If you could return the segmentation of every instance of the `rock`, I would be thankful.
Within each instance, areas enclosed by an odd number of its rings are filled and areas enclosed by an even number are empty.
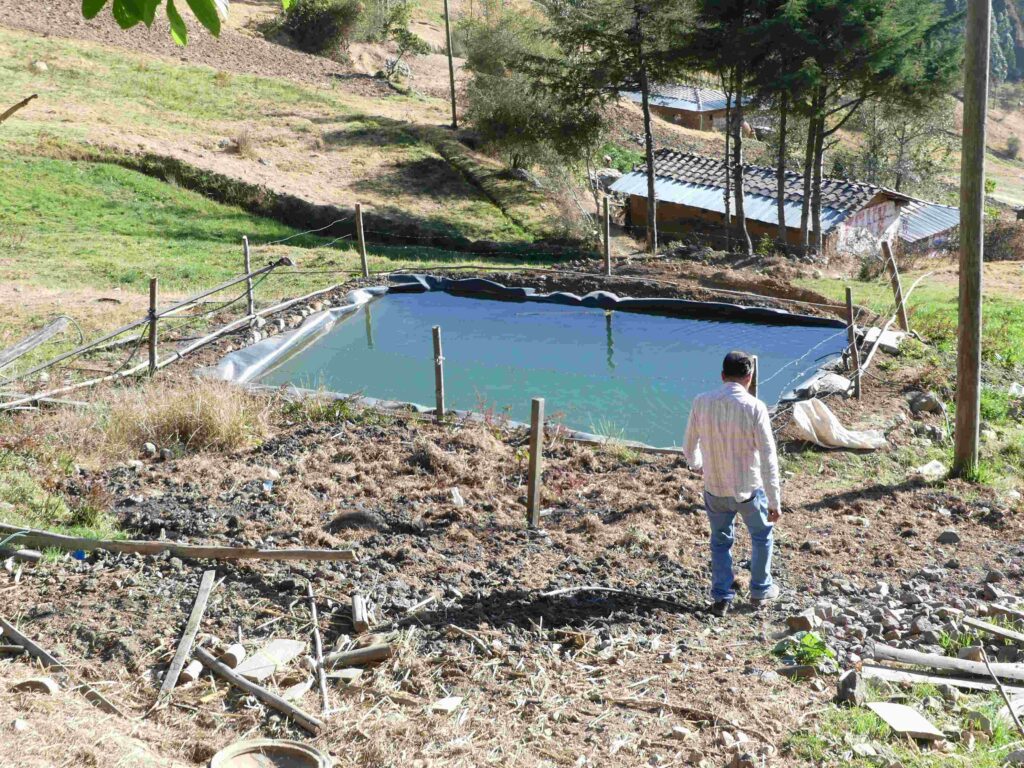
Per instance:
[[[976,710],[972,710],[964,715],[964,722],[970,726],[971,730],[978,731],[987,734],[991,734],[993,729],[991,720],[987,716]]]
[[[787,627],[793,632],[804,631],[811,631],[817,628],[821,623],[821,619],[816,616],[813,610],[808,610],[801,613],[787,617],[786,622]]]
[[[870,526],[870,522],[867,517],[852,515],[844,515],[843,520],[849,525],[857,527],[862,527],[866,528]]]
[[[696,735],[695,732],[683,726],[674,726],[668,734],[668,738],[676,740],[680,740],[684,741],[693,739]]]
[[[813,665],[795,665],[778,668],[776,671],[781,676],[794,680],[799,680],[810,679],[816,677],[818,673],[817,668]]]
[[[1002,582],[1006,579],[1005,575],[1002,571],[995,569],[988,571],[985,577],[985,583],[990,584]]]
[[[165,462],[173,459],[173,451],[168,448],[161,448],[160,451],[160,459]]]
[[[958,652],[958,658],[971,661],[979,662],[983,662],[983,650],[981,646],[968,646],[961,648]]]
[[[466,503],[460,491],[457,487],[452,487],[450,491],[452,502],[456,507],[463,507]]]
[[[871,745],[867,743],[856,743],[851,748],[854,754],[858,756],[868,758],[877,756],[878,754],[877,750]]]
[[[50,677],[33,677],[17,682],[10,686],[9,691],[14,692],[25,692],[40,693],[52,696],[60,692],[60,688],[56,681]]]
[[[936,541],[941,544],[958,544],[961,540],[961,538],[955,530],[950,529],[942,531]]]
[[[154,443],[150,442],[145,442],[142,447],[142,454],[150,458],[155,458],[157,455],[157,448]]]
[[[945,568],[951,570],[959,570],[961,566],[960,562],[956,559],[949,559],[944,565]]]
[[[30,727],[28,722],[24,720],[20,719],[15,719],[12,723],[12,729],[16,732],[20,733],[28,731]]]
[[[1024,765],[1024,750],[1015,750],[1007,755],[1004,761],[1004,765],[1011,766],[1017,766]]]
[[[740,753],[738,750],[733,756],[731,760],[728,764],[728,768],[757,768],[758,764],[754,756],[748,753]]]
[[[33,73],[41,74],[47,72],[49,68],[46,62],[41,60],[36,60],[31,63],[30,68]]]
[[[430,705],[430,710],[434,712],[445,714],[449,714],[453,712],[461,705],[463,698],[459,696],[450,696],[439,700]]]
[[[947,473],[947,469],[944,463],[937,459],[915,468],[910,472],[911,476],[920,478],[928,482],[933,482],[943,479]]]
[[[835,698],[835,704],[862,707],[866,699],[867,691],[862,677],[856,669],[851,669],[841,675],[837,684],[837,694]]]
[[[815,540],[805,540],[800,546],[800,551],[815,553],[821,553],[823,550],[821,543]]]
[[[910,409],[913,414],[928,413],[944,413],[946,407],[934,392],[918,392],[912,396],[909,403]]]

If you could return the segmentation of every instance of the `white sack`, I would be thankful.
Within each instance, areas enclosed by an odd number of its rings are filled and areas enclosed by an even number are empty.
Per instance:
[[[887,445],[884,434],[879,430],[855,431],[845,428],[823,402],[815,398],[795,403],[793,407],[793,418],[799,434],[805,439],[822,446],[858,449],[879,449]]]

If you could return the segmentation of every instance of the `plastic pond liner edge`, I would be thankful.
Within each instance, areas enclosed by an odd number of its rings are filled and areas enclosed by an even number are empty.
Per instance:
[[[283,391],[293,397],[321,397],[334,400],[347,399],[364,406],[392,410],[412,410],[422,414],[434,412],[435,408],[415,403],[366,397],[356,394],[305,389],[293,385],[279,386],[260,384],[255,381],[281,361],[309,345],[328,332],[338,322],[374,299],[390,293],[420,293],[442,291],[458,296],[514,302],[534,302],[667,316],[725,320],[762,324],[807,326],[845,329],[847,325],[838,319],[799,314],[780,309],[746,306],[724,302],[709,302],[672,298],[627,298],[600,289],[581,296],[567,292],[542,293],[531,287],[512,287],[481,278],[453,278],[416,274],[399,274],[391,277],[392,284],[355,289],[347,293],[341,303],[310,315],[296,328],[266,338],[224,356],[217,365],[198,369],[197,375],[237,384],[256,391]],[[562,427],[562,434],[575,441],[618,445],[661,452],[682,453],[678,447],[657,448],[638,441],[612,438]],[[824,361],[813,375],[779,397],[779,404],[803,399],[816,381],[833,369],[841,358],[835,356]],[[484,420],[481,414],[463,410],[449,410],[449,415],[470,420]],[[509,427],[529,427],[521,422],[504,421]]]

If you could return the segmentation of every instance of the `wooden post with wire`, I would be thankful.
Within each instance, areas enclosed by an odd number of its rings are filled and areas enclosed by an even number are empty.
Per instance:
[[[369,271],[365,238],[362,208],[362,203],[356,203],[355,207],[356,225],[356,231],[363,275],[364,279],[369,277]]]
[[[980,376],[982,340],[982,280],[983,264],[987,101],[988,97],[991,17],[991,0],[968,0],[966,20],[965,75],[961,163],[960,216],[959,301],[954,456],[951,474],[959,478],[976,472],[979,461],[980,415]]]
[[[446,412],[444,386],[444,382],[443,363],[444,359],[442,351],[441,329],[439,325],[432,328],[433,336],[434,366],[435,378],[435,396],[436,400],[435,417],[436,421],[440,422],[444,420]]]
[[[149,358],[148,373],[150,377],[155,375],[157,368],[157,321],[158,281],[155,277],[150,279],[149,288],[149,309],[148,318],[149,322],[148,335],[148,350]]]
[[[757,355],[752,355],[752,361],[753,361],[751,382],[749,392],[754,398],[758,397],[759,381],[759,361]]]
[[[544,408],[545,402],[543,398],[533,398],[531,406],[531,423],[527,502],[527,523],[529,528],[538,528],[540,520],[542,460],[544,427]]]
[[[610,221],[609,198],[605,195],[603,201],[603,230],[604,260],[605,276],[612,276],[611,255],[611,226]]]
[[[243,236],[243,250],[245,274],[247,275],[246,283],[247,295],[247,315],[251,317],[255,315],[255,308],[253,282],[251,275],[251,259],[249,242],[247,236]]]
[[[900,276],[895,258],[890,244],[887,240],[883,240],[881,246],[886,265],[886,269],[889,274],[895,301],[897,318],[901,329],[905,332],[910,332],[910,327],[907,315]]]
[[[852,289],[847,285],[846,293],[847,328],[851,367],[853,376],[854,392],[856,399],[861,399],[861,377],[859,351],[857,344],[856,326],[855,321]]]

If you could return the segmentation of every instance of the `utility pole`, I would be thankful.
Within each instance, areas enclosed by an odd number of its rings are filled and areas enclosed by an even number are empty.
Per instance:
[[[982,315],[982,285],[985,184],[985,156],[991,20],[991,0],[968,0],[966,27],[965,75],[960,202],[959,325],[957,366],[956,420],[952,476],[970,475],[977,469],[979,458],[980,379]]]
[[[451,126],[454,131],[458,126],[455,81],[450,20],[448,0],[444,0],[444,12],[446,43],[450,85],[450,90],[452,121]]]

